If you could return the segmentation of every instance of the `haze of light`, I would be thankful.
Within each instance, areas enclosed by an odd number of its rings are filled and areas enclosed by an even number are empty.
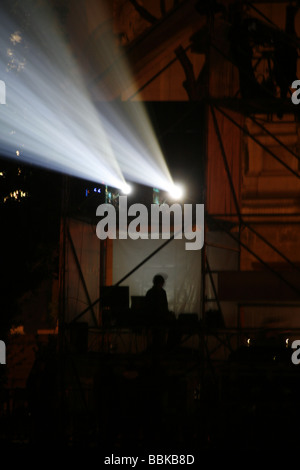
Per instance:
[[[2,155],[71,175],[119,188],[124,188],[125,180],[139,182],[146,185],[168,190],[172,185],[172,180],[142,105],[136,108],[135,114],[131,116],[129,125],[113,104],[106,103],[103,112],[95,107],[88,92],[81,72],[57,25],[54,17],[47,7],[33,8],[30,1],[22,3],[24,18],[30,10],[30,27],[26,28],[1,8],[0,15],[0,70],[4,71],[0,79],[5,82],[6,104],[0,106],[0,151]],[[130,72],[124,63],[124,77]]]

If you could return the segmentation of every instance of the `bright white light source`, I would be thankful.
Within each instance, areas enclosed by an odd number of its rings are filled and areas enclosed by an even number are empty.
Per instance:
[[[8,105],[0,107],[0,154],[17,160],[74,176],[120,189],[126,180],[167,191],[172,184],[172,179],[145,108],[142,102],[136,101],[130,106],[113,99],[124,89],[128,89],[128,83],[134,82],[126,61],[122,62],[115,46],[115,37],[105,32],[105,51],[102,55],[109,59],[100,68],[104,71],[114,69],[111,65],[117,62],[116,72],[111,72],[110,85],[105,81],[97,81],[93,87],[71,51],[69,45],[64,43],[64,34],[58,33],[57,22],[47,1],[41,8],[31,7],[31,1],[19,2],[21,11],[16,13],[11,9],[8,2],[0,2],[0,65],[1,73],[0,88],[6,84],[9,89]],[[98,1],[95,21],[101,21],[103,2]],[[19,21],[21,17],[28,18],[28,27],[23,28]],[[28,13],[27,3],[30,9]]]
[[[122,187],[121,190],[123,194],[128,195],[132,192],[132,188],[129,184],[125,183]]]
[[[169,196],[170,194],[171,198],[177,200],[182,198],[184,192],[182,187],[178,185],[174,185],[169,191]]]

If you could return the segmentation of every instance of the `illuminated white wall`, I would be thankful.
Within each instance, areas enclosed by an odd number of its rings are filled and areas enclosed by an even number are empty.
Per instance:
[[[153,276],[158,273],[162,274],[167,276],[165,287],[167,293],[169,304],[169,309],[177,315],[181,313],[200,313],[201,275],[201,250],[195,251],[191,251],[185,250],[186,239],[181,240],[172,240],[121,284],[129,287],[130,296],[143,296],[152,285]],[[116,239],[113,243],[113,285],[121,279],[136,266],[167,240],[133,240],[131,239],[121,240]]]
[[[80,266],[88,291],[91,302],[99,298],[100,292],[100,242],[96,235],[95,226],[72,218],[67,220],[70,233]],[[66,322],[69,322],[89,306],[87,298],[69,239],[67,237],[66,246],[65,279],[66,287],[65,295],[66,317]],[[79,320],[83,322],[88,322],[90,326],[95,326],[91,312],[89,311]],[[93,307],[96,318],[99,318],[99,303]]]

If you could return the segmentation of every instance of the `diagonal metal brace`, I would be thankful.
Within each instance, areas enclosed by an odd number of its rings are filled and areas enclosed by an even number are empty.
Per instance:
[[[71,235],[69,229],[69,227],[67,227],[67,234],[75,261],[79,274],[87,300],[89,305],[88,310],[91,310],[92,317],[96,327],[98,326],[98,324],[95,313],[93,309],[93,305],[91,301],[87,287],[82,271],[78,257],[76,251]]]

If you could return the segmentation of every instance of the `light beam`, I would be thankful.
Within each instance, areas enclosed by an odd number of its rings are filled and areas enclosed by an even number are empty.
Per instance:
[[[22,1],[23,15],[31,19],[30,29],[23,28],[20,22],[21,14],[14,18],[1,8],[0,15],[0,70],[6,70],[0,78],[6,84],[6,104],[0,105],[0,152],[4,156],[104,184],[121,189],[127,180],[166,190],[173,182],[147,115],[141,103],[137,105],[131,115],[124,116],[113,103],[105,103],[105,92],[103,92],[103,109],[96,107],[89,94],[82,73],[69,48],[66,44],[53,15],[46,4],[42,9],[29,1]],[[129,74],[128,67],[124,64],[124,76]],[[112,46],[108,44],[107,54]]]

